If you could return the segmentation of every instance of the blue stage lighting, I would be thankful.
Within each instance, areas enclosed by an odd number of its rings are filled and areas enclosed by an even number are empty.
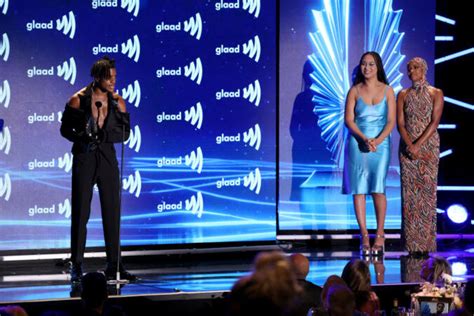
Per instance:
[[[317,122],[321,129],[321,136],[332,154],[331,158],[339,168],[343,166],[343,153],[348,132],[344,125],[345,100],[347,92],[351,86],[349,62],[349,32],[350,1],[324,0],[324,9],[312,11],[315,31],[309,33],[314,52],[308,57],[314,70],[311,74],[312,84],[311,89],[314,94],[313,101],[315,105],[313,112],[319,117]],[[398,69],[405,57],[401,53],[401,46],[404,34],[398,31],[403,10],[393,11],[392,6],[392,0],[366,0],[364,7],[365,51],[375,51],[379,53],[383,61],[388,80],[396,93],[402,89],[401,82],[402,74]]]
[[[465,222],[466,221],[468,217],[468,213],[466,209],[463,205],[458,204],[454,204],[450,206],[449,206],[447,210],[447,215],[449,219],[453,222],[457,224],[461,224]]]
[[[453,276],[459,276],[466,275],[468,271],[466,264],[463,262],[453,262],[451,265]]]

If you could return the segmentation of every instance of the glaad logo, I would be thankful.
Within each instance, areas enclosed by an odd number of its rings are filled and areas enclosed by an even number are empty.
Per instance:
[[[134,16],[137,17],[139,12],[140,6],[140,0],[121,0],[121,7],[122,9],[126,9],[128,13],[133,13]]]
[[[65,61],[60,65],[56,66],[56,75],[61,78],[68,82],[72,85],[74,85],[76,77],[77,70],[75,61],[72,56],[69,61]],[[54,65],[49,68],[37,68],[36,66],[32,66],[34,67],[27,70],[27,75],[29,79],[36,76],[54,76]]]
[[[196,37],[197,40],[200,40],[202,32],[202,22],[201,17],[199,11],[195,16],[191,16],[188,20],[184,22],[184,31],[189,33],[192,36]]]
[[[250,172],[249,175],[244,177],[244,186],[249,188],[250,190],[255,192],[257,194],[261,193],[260,192],[262,179],[261,178],[261,174],[259,168],[256,168],[254,172]]]
[[[69,36],[72,40],[75,34],[76,28],[76,23],[74,13],[70,10],[67,15],[63,15],[61,18],[56,20],[56,30],[61,31],[64,35]],[[27,31],[50,29],[53,30],[53,19],[48,22],[37,22],[33,20],[27,23],[26,26]]]
[[[243,94],[241,94],[241,88],[234,91],[226,91],[222,89],[216,93],[216,100],[220,100],[224,98],[239,98],[242,96],[243,98],[248,100],[256,106],[259,106],[261,98],[261,89],[260,85],[259,80],[255,80],[254,83],[250,83],[248,86],[243,88]]]
[[[58,31],[62,31],[63,34],[67,36],[68,34],[71,39],[75,38],[74,37],[76,28],[76,23],[75,19],[74,14],[71,10],[70,12],[69,10],[68,15],[63,15],[62,19],[57,19],[56,22],[56,28]]]
[[[196,16],[191,16],[188,20],[184,21],[184,31],[188,33],[194,37],[198,40],[200,40],[202,33],[202,20],[199,12],[194,15]],[[181,25],[181,21],[176,24],[166,24],[162,21],[159,25],[158,23],[155,28],[157,33],[162,33],[160,32],[167,31],[178,32],[182,30]]]
[[[6,154],[9,154],[10,149],[11,145],[11,135],[8,127],[4,127],[2,131],[0,131],[0,151],[2,151]]]
[[[243,0],[243,9],[247,11],[251,14],[252,14],[257,18],[259,17],[260,9],[261,5],[260,0]]]
[[[257,150],[259,150],[261,142],[261,135],[260,128],[258,124],[256,124],[254,128],[250,128],[248,131],[243,133],[243,139],[241,139],[241,135],[242,134],[238,133],[235,135],[226,135],[222,133],[221,135],[216,137],[216,144],[228,143],[235,142],[241,142],[241,140],[246,143],[253,147]]]
[[[200,85],[202,79],[203,73],[203,67],[200,58],[197,58],[195,62],[192,62],[188,65],[184,67],[184,75],[194,81],[199,85]],[[170,69],[163,67],[156,70],[156,74],[157,78],[161,78],[167,76],[183,76],[182,67],[179,67],[175,69]]]
[[[240,54],[241,52],[246,55],[250,58],[257,62],[259,61],[261,53],[261,46],[260,41],[258,36],[254,36],[254,38],[248,41],[242,45],[242,52],[239,44],[235,46],[225,46],[222,44],[215,48],[215,53],[218,57],[222,54]]]
[[[202,107],[200,102],[199,102],[195,105],[197,106],[192,106],[190,109],[185,111],[185,120],[198,129],[200,129],[202,125],[203,119],[203,114]]]
[[[255,80],[253,84],[252,83],[247,86],[249,87],[244,88],[243,91],[243,97],[251,102],[255,104],[255,106],[259,106],[261,98],[261,89],[260,85],[259,80]]]
[[[105,8],[119,7],[118,6],[118,0],[92,0],[91,5],[92,5],[92,9]]]
[[[137,198],[140,196],[141,188],[141,177],[139,171],[136,170],[134,174],[135,175],[129,175],[127,179],[123,179],[123,188],[124,190],[128,190],[130,194],[134,194]]]
[[[59,203],[58,206],[58,212],[60,215],[64,215],[65,218],[70,218],[71,214],[71,205],[69,199],[65,199],[64,203]]]
[[[125,141],[125,144],[128,144],[129,148],[132,149],[133,149],[138,153],[140,149],[141,145],[141,134],[140,129],[138,125],[134,125],[136,126],[130,131],[130,135],[128,139],[128,140]]]
[[[126,9],[128,13],[133,13],[134,16],[137,17],[139,12],[139,8],[140,2],[139,0],[121,0],[121,7],[122,9]],[[118,0],[93,0],[92,3],[92,9],[96,9],[100,7],[110,8],[111,7],[115,8],[118,7]]]
[[[243,54],[244,54],[250,57],[248,58],[254,59],[255,62],[258,62],[260,58],[261,50],[261,46],[260,41],[258,36],[254,36],[253,40],[251,39],[246,43],[243,44]]]
[[[185,156],[184,161],[185,165],[191,167],[191,169],[195,170],[199,173],[201,173],[203,165],[203,156],[202,151],[199,146],[195,151],[190,152],[190,154]],[[183,164],[183,157],[181,156],[175,158],[168,158],[164,157],[157,159],[157,167],[160,168],[167,166],[179,166]]]
[[[3,104],[5,108],[8,108],[10,102],[11,94],[10,86],[8,81],[4,79],[3,84],[4,85],[0,85],[0,104]]]
[[[185,164],[190,167],[192,168],[190,169],[196,170],[200,174],[202,170],[203,164],[203,156],[202,152],[201,147],[197,147],[196,151],[193,151],[189,153],[191,154],[185,156]]]
[[[190,199],[185,200],[185,210],[191,211],[193,215],[197,215],[200,218],[203,212],[203,202],[202,193],[198,191],[197,195],[193,195]],[[183,202],[181,201],[178,203],[167,203],[163,201],[163,202],[157,205],[157,212],[161,213],[164,211],[168,211],[183,210]]]
[[[196,58],[196,63],[192,62],[187,66],[184,67],[184,75],[194,81],[199,85],[200,85],[202,79],[203,71],[202,64],[200,58]]]
[[[136,108],[138,108],[141,100],[141,90],[140,85],[138,80],[133,81],[133,85],[131,84],[121,90],[123,98],[132,104],[133,103]]]
[[[9,0],[0,0],[0,8],[3,10],[1,10],[4,15],[6,15],[8,10]]]
[[[56,204],[54,204],[50,207],[39,207],[35,203],[34,207],[29,208],[28,211],[28,215],[31,217],[38,215],[56,214]],[[71,214],[71,205],[69,199],[65,199],[64,203],[60,203],[57,205],[58,213],[58,214],[62,215],[66,218],[70,218]]]
[[[5,33],[4,32],[2,36],[2,40],[0,43],[0,56],[2,56],[4,61],[6,62],[8,60],[10,51],[10,45],[8,35]]]
[[[200,129],[202,124],[203,118],[203,113],[201,105],[199,101],[195,106],[190,107],[189,110],[184,111],[184,120],[188,122],[192,125],[199,129]],[[157,115],[156,119],[159,124],[165,121],[179,121],[183,120],[182,112],[181,111],[176,114],[170,114],[163,112]]]
[[[224,187],[240,186],[241,185],[241,181],[240,177],[239,177],[235,179],[231,179],[225,180],[227,179],[222,178],[216,182],[216,186],[219,190],[220,189]]]
[[[204,205],[202,193],[199,190],[196,195],[191,196],[190,199],[185,200],[185,206],[186,210],[191,211],[192,215],[197,215],[198,218],[201,218],[204,211]]]
[[[50,114],[46,114],[42,115],[35,112],[27,117],[28,123],[29,124],[33,124],[39,122],[53,122],[58,121],[56,122],[61,122],[62,115],[62,111],[57,111],[59,112],[53,112]]]
[[[65,81],[69,81],[71,85],[74,85],[76,77],[77,70],[75,61],[73,57],[72,56],[69,60],[69,64],[68,61],[64,61],[62,65],[58,65],[57,68],[57,75],[58,77],[62,77]]]
[[[255,124],[254,128],[250,128],[248,131],[243,133],[243,141],[253,147],[257,150],[259,150],[261,142],[261,133],[260,128],[258,124]]]
[[[59,157],[58,160],[58,168],[62,169],[66,172],[70,172],[72,168],[72,166],[73,158],[71,153],[65,153],[63,157]]]
[[[247,11],[251,14],[258,18],[259,16],[261,4],[260,5],[260,0],[243,0],[243,2],[242,9]],[[222,9],[240,9],[240,0],[237,0],[233,2],[224,2],[224,0],[219,0],[215,5],[215,9],[216,11],[220,11]]]
[[[132,39],[129,39],[125,42],[121,44],[121,50],[122,54],[126,55],[131,59],[132,59],[136,62],[138,62],[140,55],[140,43],[139,39],[137,35],[134,35]]]
[[[28,163],[28,169],[31,170],[46,168],[55,168],[56,166],[56,160],[57,159],[53,158],[49,160],[42,161],[35,158],[35,159],[29,162]],[[66,172],[70,172],[72,168],[73,157],[71,153],[65,153],[63,156],[58,158],[57,168],[64,170]]]
[[[10,177],[8,173],[7,173],[2,177],[0,177],[0,197],[2,197],[7,201],[8,201],[11,195],[11,181]]]

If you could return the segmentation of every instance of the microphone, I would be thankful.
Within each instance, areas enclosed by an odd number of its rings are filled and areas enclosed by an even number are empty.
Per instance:
[[[95,106],[98,108],[96,109],[100,109],[102,106],[102,102],[98,101],[96,101],[95,104]]]

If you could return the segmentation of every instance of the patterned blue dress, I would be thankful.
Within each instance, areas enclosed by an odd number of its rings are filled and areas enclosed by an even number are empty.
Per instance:
[[[389,136],[384,139],[382,143],[377,146],[376,152],[369,152],[364,143],[357,140],[350,132],[346,144],[343,177],[343,194],[360,194],[385,193],[386,178],[390,161],[391,142]],[[375,138],[381,133],[387,123],[388,111],[388,106],[386,94],[387,89],[386,87],[384,98],[377,104],[372,105],[366,104],[359,95],[354,109],[355,113],[355,122],[363,134],[369,138]]]

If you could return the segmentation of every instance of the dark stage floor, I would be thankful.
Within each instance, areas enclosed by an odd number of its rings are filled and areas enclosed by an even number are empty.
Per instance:
[[[309,280],[322,286],[328,276],[334,274],[340,275],[344,266],[350,258],[359,257],[357,252],[339,250],[348,247],[352,250],[358,249],[354,241],[348,246],[339,245],[335,247],[338,251],[320,251],[312,245],[287,243],[283,245],[267,245],[256,247],[239,247],[227,248],[223,251],[218,249],[203,249],[190,252],[166,252],[150,255],[141,255],[137,252],[124,251],[124,260],[128,270],[140,278],[137,282],[125,285],[118,289],[112,285],[110,289],[112,297],[121,298],[141,296],[153,297],[154,300],[172,300],[220,297],[230,290],[233,283],[240,277],[248,273],[255,256],[259,251],[281,249],[287,253],[298,252],[305,254],[311,261]],[[0,305],[13,303],[22,304],[34,302],[77,300],[79,293],[75,288],[71,287],[66,265],[59,259],[23,260],[9,261],[5,255],[0,265]],[[388,251],[382,260],[368,260],[375,288],[385,286],[420,283],[419,270],[425,259],[408,257],[405,253],[398,251]],[[463,281],[474,277],[474,240],[439,240],[439,251],[437,255],[447,258],[452,265],[454,280]],[[104,258],[87,258],[84,267],[85,272],[101,270],[104,266]],[[386,246],[391,247],[390,243]]]

